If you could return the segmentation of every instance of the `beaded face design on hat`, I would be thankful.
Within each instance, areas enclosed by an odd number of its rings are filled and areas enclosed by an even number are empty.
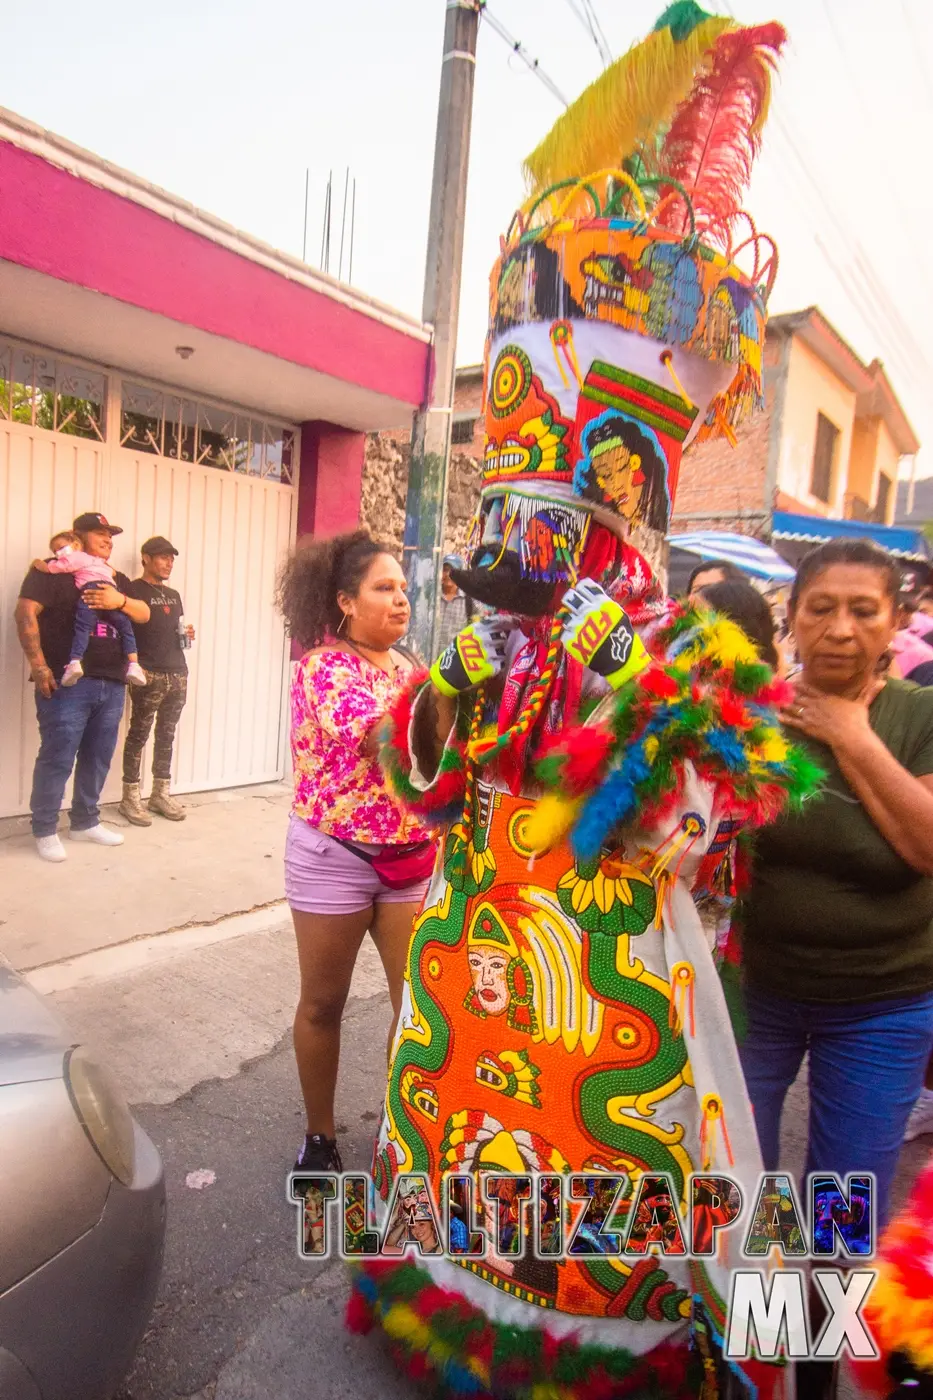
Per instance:
[[[743,28],[729,18],[708,15],[691,0],[679,0],[663,14],[652,34],[604,73],[568,110],[525,164],[531,192],[512,220],[491,275],[486,365],[485,448],[481,502],[470,538],[469,565],[457,578],[466,591],[496,605],[516,592],[528,612],[548,612],[566,585],[588,575],[611,584],[620,541],[638,524],[663,534],[668,528],[684,451],[693,441],[722,434],[734,442],[734,427],[762,402],[761,358],[767,301],[777,268],[776,250],[740,207],[768,109],[772,69],[786,35],[777,23]]]

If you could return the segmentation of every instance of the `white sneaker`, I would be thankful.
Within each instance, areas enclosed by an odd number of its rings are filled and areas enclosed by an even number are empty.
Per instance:
[[[36,837],[36,846],[38,855],[43,859],[52,862],[61,862],[67,860],[67,854],[58,835],[54,834]]]
[[[112,829],[99,824],[87,829],[70,831],[70,838],[75,841],[88,842],[105,846],[117,846],[124,843],[123,835]]]
[[[68,663],[63,673],[61,683],[62,687],[69,687],[75,685],[84,675],[82,663],[79,659]]]
[[[144,687],[148,684],[148,677],[138,662],[129,662],[126,667],[125,678],[129,685]]]
[[[904,1135],[904,1141],[909,1141],[926,1134],[933,1134],[933,1091],[924,1091],[917,1100],[911,1112]]]

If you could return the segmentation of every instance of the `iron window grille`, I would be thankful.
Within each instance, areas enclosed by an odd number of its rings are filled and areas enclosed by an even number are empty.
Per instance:
[[[185,399],[173,394],[127,380],[122,383],[120,445],[126,448],[287,484],[293,484],[296,461],[295,430],[210,403]]]
[[[81,366],[56,355],[24,347],[0,339],[0,419],[100,442],[104,441],[106,428],[107,377],[102,373]]]

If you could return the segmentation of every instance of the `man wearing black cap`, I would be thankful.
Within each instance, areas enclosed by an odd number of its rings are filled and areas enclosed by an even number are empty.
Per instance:
[[[472,599],[467,598],[451,576],[451,569],[463,569],[465,563],[460,555],[449,554],[443,557],[438,625],[437,648],[439,652],[444,651],[457,634],[473,620],[476,612],[476,607]]]
[[[151,621],[136,630],[139,660],[148,680],[146,686],[132,690],[132,713],[123,753],[123,796],[119,810],[134,825],[151,826],[151,811],[171,820],[184,820],[185,809],[169,792],[175,730],[186,700],[187,676],[185,649],[194,639],[194,629],[183,622],[183,604],[179,593],[167,585],[178,551],[164,536],[155,536],[141,546],[143,575],[129,584],[129,595],[147,604]],[[146,809],[140,795],[141,759],[154,721],[156,726],[153,756],[153,789]]]
[[[41,744],[34,768],[31,802],[32,828],[41,858],[60,863],[67,855],[56,831],[65,788],[74,767],[74,785],[70,816],[71,839],[107,846],[123,844],[122,834],[100,824],[99,798],[112,760],[125,701],[125,659],[117,630],[101,618],[93,631],[83,659],[83,675],[69,688],[60,685],[70,655],[79,593],[73,574],[47,574],[31,568],[23,583],[15,612],[18,634],[34,684]],[[136,627],[149,621],[148,605],[129,596],[129,578],[117,571],[113,586],[104,583],[84,593],[84,600],[92,609],[122,611]],[[86,512],[72,523],[86,552],[106,561],[112,552],[113,536],[123,532],[98,512]]]

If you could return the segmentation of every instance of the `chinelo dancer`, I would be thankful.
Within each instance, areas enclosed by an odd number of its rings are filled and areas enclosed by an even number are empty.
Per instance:
[[[775,251],[739,210],[784,33],[776,23],[749,29],[685,2],[670,7],[649,37],[608,69],[563,117],[527,163],[532,192],[510,226],[491,277],[484,479],[466,567],[452,575],[464,592],[495,612],[465,628],[429,670],[413,678],[395,709],[383,759],[396,794],[443,833],[443,855],[415,926],[373,1172],[384,1211],[400,1173],[424,1173],[439,1200],[449,1173],[618,1173],[627,1184],[622,1210],[638,1224],[668,1179],[683,1211],[691,1173],[731,1176],[753,1198],[761,1163],[723,989],[694,900],[722,883],[738,830],[770,820],[813,787],[818,777],[780,735],[774,705],[781,691],[737,627],[704,611],[664,610],[646,562],[627,539],[634,526],[667,529],[683,449],[696,437],[725,434],[761,400],[761,350]],[[415,1373],[433,1374],[447,1393],[550,1400],[623,1395],[787,1395],[786,1367],[756,1367],[755,1379],[717,1354],[737,1247],[729,1235],[719,1256],[581,1254],[557,1260],[525,1255],[367,1260],[355,1269],[350,1326],[382,1325]]]

